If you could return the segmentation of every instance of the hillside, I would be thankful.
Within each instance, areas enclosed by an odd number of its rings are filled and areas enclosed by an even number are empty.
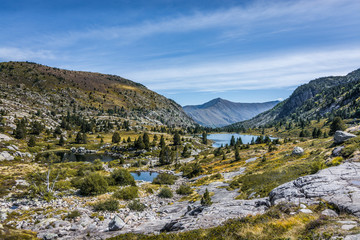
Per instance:
[[[109,75],[98,73],[65,70],[28,62],[2,62],[0,65],[1,92],[6,95],[9,101],[21,99],[21,103],[25,103],[35,110],[37,109],[55,111],[55,114],[75,109],[85,114],[97,115],[106,112],[113,113],[117,113],[125,118],[143,121],[149,121],[158,124],[174,125],[186,127],[194,124],[193,120],[189,118],[178,104],[171,100],[148,89],[144,86],[138,83],[113,75]]]
[[[201,105],[191,105],[183,107],[184,111],[198,123],[201,125],[208,127],[220,127],[231,124],[237,122],[247,120],[255,116],[260,113],[272,108],[280,101],[275,101],[260,103],[238,103],[219,98],[217,98]]]
[[[325,77],[313,80],[306,84],[299,86],[288,99],[285,100],[273,108],[249,120],[233,124],[227,127],[229,129],[237,128],[241,126],[248,127],[263,126],[269,124],[274,124],[291,120],[298,121],[302,119],[314,119],[322,117],[330,117],[335,115],[339,115],[343,118],[359,117],[360,115],[359,109],[360,103],[360,69],[359,69],[344,76],[333,76]]]

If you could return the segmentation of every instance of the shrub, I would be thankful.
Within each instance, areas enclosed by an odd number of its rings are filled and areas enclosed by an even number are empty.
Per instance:
[[[108,187],[108,184],[104,177],[96,173],[93,173],[89,175],[82,180],[79,187],[80,191],[80,194],[87,196],[91,195],[95,195],[102,194],[106,192]]]
[[[333,159],[332,160],[329,164],[331,166],[337,166],[341,164],[343,160],[343,158],[339,156],[340,157],[336,157]]]
[[[198,176],[203,173],[203,170],[200,164],[198,163],[190,163],[192,164],[188,164],[182,167],[183,175],[184,177],[191,178],[197,176]]]
[[[166,184],[170,185],[174,184],[176,179],[177,179],[177,177],[171,174],[165,173],[160,173],[157,177],[153,179],[153,183],[156,184]]]
[[[119,190],[113,194],[113,197],[118,198],[116,199],[131,200],[138,197],[138,188],[134,186],[130,186]]]
[[[81,215],[80,211],[76,210],[75,210],[71,212],[66,215],[65,219],[74,219],[81,216]]]
[[[118,201],[113,199],[111,199],[107,200],[98,202],[93,205],[95,211],[108,211],[113,212],[118,210],[119,209],[119,205]]]
[[[133,177],[130,173],[130,172],[125,169],[116,169],[111,175],[111,177],[114,181],[116,185],[124,186],[128,185],[132,185],[134,186],[136,185],[135,181]]]
[[[350,146],[346,146],[343,150],[342,148],[341,154],[344,158],[348,158],[358,149],[357,147],[353,145],[348,145]]]
[[[132,201],[132,202],[128,204],[128,208],[131,210],[136,211],[142,211],[146,208],[145,204],[141,203],[139,200],[136,200]]]
[[[173,197],[173,195],[172,191],[168,188],[162,188],[159,193],[158,196],[162,198],[169,198]]]
[[[184,195],[189,195],[193,193],[193,192],[192,188],[188,185],[183,184],[183,185],[180,186],[176,191],[177,194]]]
[[[100,159],[96,159],[93,163],[93,167],[95,171],[98,171],[103,170],[103,166],[101,160]]]
[[[206,206],[210,206],[212,203],[210,195],[207,188],[206,188],[205,192],[202,197],[201,200],[201,205]]]

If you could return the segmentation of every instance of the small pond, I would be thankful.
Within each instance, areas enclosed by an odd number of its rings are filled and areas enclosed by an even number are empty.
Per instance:
[[[131,174],[134,178],[137,181],[141,181],[152,182],[154,178],[158,176],[160,174],[156,172],[147,171],[143,171],[145,172],[131,172]]]
[[[248,135],[233,133],[227,133],[225,134],[209,134],[207,137],[207,139],[214,141],[213,145],[211,146],[216,147],[220,147],[221,145],[225,146],[227,143],[229,146],[232,136],[234,136],[235,140],[241,137],[243,144],[247,144],[251,143],[252,138],[256,139],[258,136],[252,135]],[[271,137],[270,137],[270,139],[276,139]]]

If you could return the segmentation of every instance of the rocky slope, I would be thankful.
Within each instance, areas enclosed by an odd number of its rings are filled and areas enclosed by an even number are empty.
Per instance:
[[[40,110],[46,110],[53,111],[57,114],[75,110],[78,112],[95,116],[106,112],[113,113],[117,113],[125,118],[140,119],[148,120],[160,124],[173,125],[186,127],[194,125],[194,121],[186,115],[181,106],[171,100],[148,89],[142,85],[118,76],[87,72],[65,70],[27,62],[2,62],[0,66],[0,99],[4,99],[0,103],[6,108],[7,104],[16,105],[26,105],[35,111]]]
[[[201,125],[208,127],[220,127],[224,126],[241,121],[247,120],[265,111],[270,109],[280,102],[279,101],[275,101],[260,103],[238,103],[219,98],[210,101],[201,105],[189,105],[183,107],[184,111],[198,123]]]
[[[335,76],[325,77],[313,80],[306,84],[299,86],[290,97],[266,112],[260,114],[250,120],[233,124],[231,128],[242,126],[247,127],[261,126],[291,119],[293,120],[310,118],[308,119],[314,119],[318,117],[328,117],[331,115],[339,115],[344,118],[355,117],[359,117],[360,113],[359,109],[360,105],[359,96],[360,98],[360,69],[359,69],[344,76]]]

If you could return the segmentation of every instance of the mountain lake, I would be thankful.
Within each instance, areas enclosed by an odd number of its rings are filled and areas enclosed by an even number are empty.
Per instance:
[[[243,144],[247,144],[251,143],[252,138],[254,138],[254,142],[258,136],[254,135],[248,135],[233,133],[220,133],[218,134],[208,134],[207,138],[208,140],[212,140],[213,142],[212,146],[215,147],[221,147],[221,145],[225,146],[226,144],[230,145],[230,141],[233,135],[235,139],[235,140],[241,137]],[[277,138],[270,137],[271,140],[275,139]]]

